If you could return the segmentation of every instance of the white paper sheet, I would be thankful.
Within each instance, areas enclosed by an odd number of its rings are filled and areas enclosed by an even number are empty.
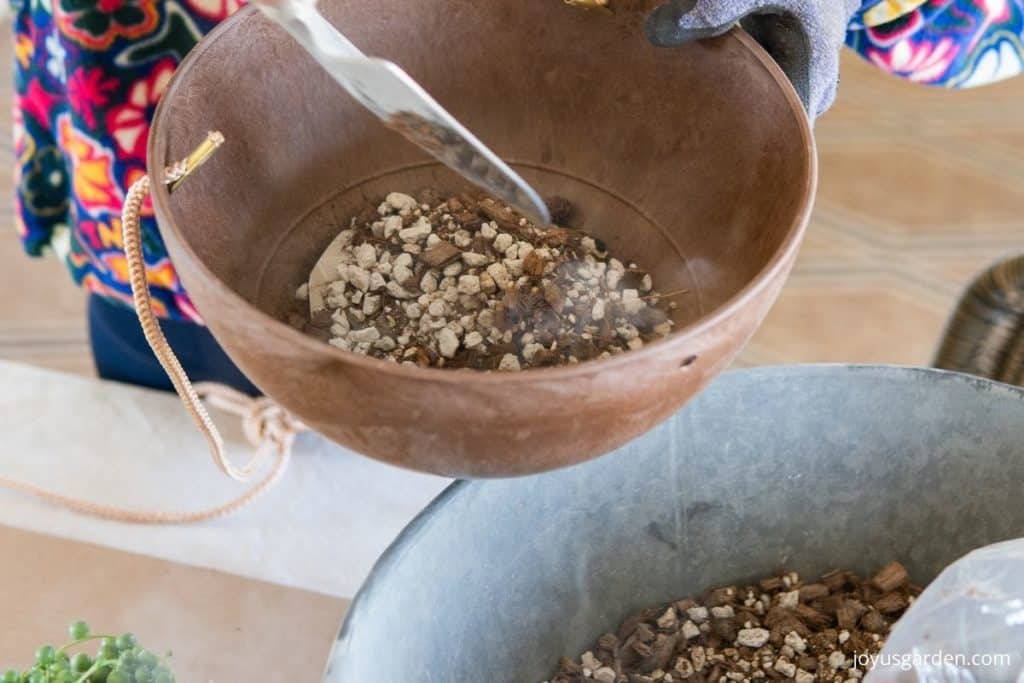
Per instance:
[[[408,521],[448,484],[449,480],[400,470],[351,453],[312,433],[299,437],[288,471],[274,488],[231,517],[195,525],[171,526],[132,525],[93,519],[53,507],[34,498],[0,489],[0,523],[344,597],[352,597],[379,555]],[[245,487],[227,478],[214,466],[203,441],[176,396],[0,361],[0,473],[62,493],[109,504],[154,509],[198,509],[226,501]],[[241,436],[236,417],[214,414],[238,463],[252,452]]]

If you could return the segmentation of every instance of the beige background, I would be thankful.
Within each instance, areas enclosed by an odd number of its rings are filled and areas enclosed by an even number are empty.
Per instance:
[[[216,572],[0,527],[0,599],[5,615],[0,622],[0,670],[28,667],[37,647],[47,643],[60,647],[68,641],[67,624],[84,617],[98,633],[133,631],[144,646],[159,654],[174,652],[169,663],[181,683],[234,683],[244,681],[319,681],[347,602],[319,594],[277,586]]]
[[[741,358],[743,364],[838,361],[929,364],[954,303],[973,275],[1001,256],[1024,252],[1024,78],[969,91],[949,91],[912,85],[880,73],[851,54],[845,54],[838,104],[817,123],[816,135],[820,159],[819,193],[811,224],[794,274],[765,324]]]

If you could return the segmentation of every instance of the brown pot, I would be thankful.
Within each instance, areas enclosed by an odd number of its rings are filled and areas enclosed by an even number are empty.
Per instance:
[[[663,421],[728,365],[764,318],[793,264],[810,211],[817,178],[811,129],[796,94],[774,62],[742,31],[679,49],[654,48],[644,39],[642,12],[590,13],[553,0],[431,0],[322,0],[321,10],[367,53],[395,60],[545,195],[563,195],[582,208],[582,224],[619,254],[651,269],[661,291],[688,289],[676,312],[677,331],[667,339],[610,359],[519,373],[479,373],[405,367],[341,351],[282,323],[296,289],[328,242],[363,203],[393,190],[462,189],[461,182],[360,108],[284,33],[252,8],[243,9],[206,38],[180,67],[159,108],[149,140],[149,172],[159,180],[166,165],[188,153],[208,130],[221,130],[227,141],[215,156],[172,194],[156,182],[153,203],[169,252],[195,304],[226,351],[262,390],[321,433],[349,448],[397,465],[452,476],[487,477],[528,474],[580,462],[611,450]]]

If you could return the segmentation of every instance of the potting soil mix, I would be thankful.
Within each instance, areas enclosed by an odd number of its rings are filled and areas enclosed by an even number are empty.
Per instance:
[[[291,316],[291,324],[342,349],[408,365],[481,370],[517,371],[535,367],[578,363],[634,350],[669,334],[674,324],[668,313],[677,306],[671,299],[686,292],[659,294],[650,274],[637,264],[615,258],[604,243],[579,229],[563,227],[572,223],[574,208],[564,199],[549,200],[554,225],[538,227],[496,200],[465,195],[447,196],[428,190],[413,196],[396,192],[371,205],[342,229],[296,294],[300,311]]]
[[[647,609],[624,620],[617,630],[600,636],[595,646],[576,659],[563,658],[556,674],[547,683],[720,683],[780,680],[801,682],[857,683],[864,675],[867,661],[881,650],[891,627],[921,591],[910,583],[905,567],[893,561],[867,581],[848,571],[831,571],[812,583],[804,583],[796,573],[779,573],[747,586],[727,586],[712,590],[705,595]]]

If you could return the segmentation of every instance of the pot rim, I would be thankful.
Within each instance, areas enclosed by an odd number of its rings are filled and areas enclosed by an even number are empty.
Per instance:
[[[237,294],[209,269],[178,229],[169,205],[169,191],[163,180],[168,163],[163,133],[164,103],[175,96],[185,76],[206,51],[236,25],[260,10],[249,4],[213,29],[186,57],[176,70],[156,109],[147,144],[147,172],[152,179],[151,194],[155,214],[161,230],[170,230],[181,248],[220,294],[253,311],[264,326],[270,325],[300,350],[369,370],[411,379],[456,384],[522,384],[537,381],[555,381],[566,380],[633,363],[642,363],[677,353],[683,359],[689,358],[687,347],[751,303],[789,267],[801,244],[813,209],[818,177],[817,152],[809,118],[798,95],[786,75],[769,54],[738,25],[719,38],[739,41],[768,72],[779,87],[796,119],[807,167],[804,186],[801,191],[801,207],[791,221],[785,238],[764,267],[729,299],[706,314],[666,336],[641,348],[607,358],[592,359],[578,364],[536,368],[521,372],[453,372],[449,369],[408,366],[342,350],[314,338],[269,315]],[[197,139],[207,131],[196,131]]]

